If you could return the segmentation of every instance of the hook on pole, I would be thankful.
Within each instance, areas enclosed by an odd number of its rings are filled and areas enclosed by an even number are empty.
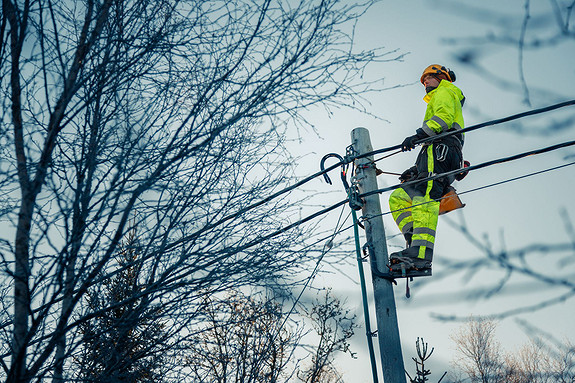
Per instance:
[[[346,176],[347,165],[348,165],[342,156],[336,153],[329,153],[322,158],[320,163],[320,167],[321,171],[325,171],[325,161],[328,159],[333,157],[339,160],[341,164],[341,178],[344,185],[346,192],[349,188],[349,185],[347,181]],[[326,182],[331,185],[332,183],[326,171],[323,175]]]

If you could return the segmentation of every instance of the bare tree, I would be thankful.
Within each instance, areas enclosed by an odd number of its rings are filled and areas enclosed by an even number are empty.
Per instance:
[[[290,301],[291,309],[286,310],[285,305],[275,297],[262,299],[261,294],[247,295],[235,290],[218,298],[213,295],[207,296],[201,309],[205,319],[201,325],[190,329],[193,333],[185,344],[183,352],[184,363],[192,372],[192,380],[200,382],[292,382],[296,377],[305,382],[327,382],[340,381],[338,373],[332,362],[337,352],[351,353],[349,341],[356,327],[355,318],[328,289],[322,297],[311,302],[311,307],[304,309],[305,313],[298,313],[310,318],[315,331],[306,331],[303,321],[296,321],[288,316],[295,307]],[[311,359],[311,363],[304,367],[303,359]],[[314,341],[304,342],[306,338]]]
[[[296,206],[284,198],[257,204],[290,182],[290,158],[283,148],[283,118],[302,122],[300,111],[314,104],[329,106],[349,104],[370,85],[362,82],[361,73],[367,64],[386,57],[383,51],[355,52],[351,36],[353,25],[372,1],[357,5],[338,1],[267,1],[90,0],[80,1],[2,0],[0,76],[2,87],[0,187],[2,198],[1,260],[3,285],[13,287],[13,300],[2,300],[0,365],[7,382],[66,381],[72,356],[83,341],[81,326],[101,314],[85,303],[90,290],[109,282],[119,272],[115,254],[130,225],[137,226],[141,284],[140,297],[151,307],[161,306],[166,332],[175,346],[187,335],[181,330],[197,323],[206,290],[212,293],[248,284],[271,285],[305,265],[305,253],[285,251],[304,240],[303,230],[276,231],[297,216]]]
[[[517,352],[511,353],[506,356],[505,361],[508,370],[506,382],[515,383],[532,382],[535,383],[565,383],[572,382],[575,378],[575,348],[568,342],[552,346],[548,342],[538,341],[532,341],[525,345]]]
[[[550,243],[543,242],[537,243],[526,243],[516,248],[509,248],[503,243],[500,249],[496,248],[493,240],[487,234],[481,237],[471,231],[462,215],[459,221],[446,216],[445,221],[462,234],[478,253],[477,259],[473,262],[450,259],[443,259],[444,273],[437,277],[443,277],[452,276],[457,273],[467,274],[467,278],[485,272],[494,278],[494,282],[487,286],[469,289],[453,299],[460,299],[463,295],[467,299],[480,301],[498,298],[506,294],[505,288],[515,288],[526,285],[539,286],[552,289],[552,293],[538,299],[518,300],[505,308],[485,314],[485,318],[489,318],[497,320],[543,310],[563,303],[575,297],[575,284],[571,277],[573,270],[573,241],[575,241],[575,233],[567,210],[563,209],[561,213],[564,231],[567,237],[565,241]],[[465,321],[466,317],[442,313],[437,313],[432,316],[445,321]],[[550,267],[540,267],[547,263]]]
[[[533,342],[524,346],[516,353],[509,355],[505,358],[505,362],[508,367],[507,381],[511,383],[530,382],[539,382],[544,383],[550,381],[548,376],[543,376],[544,364],[548,364],[549,359],[543,350],[535,345]]]
[[[454,57],[459,63],[482,75],[482,78],[505,90],[520,95],[523,103],[529,106],[540,99],[546,102],[553,99],[560,100],[564,97],[554,89],[541,84],[534,84],[536,79],[534,76],[541,77],[537,72],[526,73],[526,67],[532,64],[529,58],[537,51],[541,52],[538,65],[552,71],[555,58],[545,50],[563,45],[570,50],[575,40],[575,26],[573,22],[575,3],[571,0],[551,0],[543,2],[533,2],[529,0],[514,3],[514,12],[503,12],[500,6],[493,7],[489,4],[462,4],[447,0],[436,1],[444,4],[441,8],[460,17],[485,25],[488,29],[487,33],[474,33],[444,38],[444,42],[456,47]],[[486,65],[486,60],[493,49],[503,49],[510,53],[507,57],[516,59],[512,76],[504,76],[496,66]],[[553,128],[567,127],[573,123],[573,119],[569,118],[553,124]]]
[[[472,319],[456,334],[452,338],[456,344],[458,354],[453,364],[457,371],[463,372],[459,376],[457,372],[450,374],[455,383],[465,381],[486,383],[493,382],[524,383],[545,383],[558,382],[563,383],[572,382],[575,377],[575,349],[570,342],[550,342],[550,339],[539,338],[513,352],[504,352],[495,337],[495,331],[498,325],[494,322],[482,319]]]
[[[471,382],[490,383],[494,383],[505,382],[505,374],[500,345],[495,338],[495,330],[497,326],[495,322],[481,319],[471,319],[466,326],[457,333],[452,338],[456,345],[456,349],[458,356],[454,363],[456,367],[463,371],[465,375]]]
[[[288,381],[297,365],[294,360],[294,352],[298,345],[301,331],[289,324],[282,305],[272,298],[261,299],[256,297],[251,297],[236,291],[219,299],[213,296],[207,296],[201,309],[206,318],[203,324],[193,329],[195,335],[191,337],[184,352],[185,364],[192,372],[193,381],[214,383],[233,382],[273,382]]]
[[[315,301],[311,309],[307,310],[307,315],[311,320],[316,332],[319,337],[317,344],[312,347],[313,353],[311,359],[311,364],[305,369],[299,373],[299,378],[306,383],[325,383],[338,381],[338,375],[337,371],[332,364],[334,358],[338,352],[349,353],[353,357],[354,355],[350,348],[349,340],[354,335],[354,331],[357,326],[355,319],[356,317],[347,310],[339,299],[333,296],[330,289],[327,289],[323,295]]]

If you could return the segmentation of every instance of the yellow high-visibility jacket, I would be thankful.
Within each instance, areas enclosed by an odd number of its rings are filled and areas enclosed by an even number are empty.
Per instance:
[[[425,95],[424,99],[428,104],[424,118],[424,121],[421,128],[428,136],[434,136],[441,133],[455,129],[460,130],[464,128],[464,122],[462,112],[462,106],[465,98],[461,90],[450,82],[446,80],[441,80],[439,86]],[[463,142],[463,133],[460,138]]]

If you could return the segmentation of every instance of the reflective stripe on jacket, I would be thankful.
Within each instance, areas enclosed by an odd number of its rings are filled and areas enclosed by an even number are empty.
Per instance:
[[[428,104],[421,129],[429,136],[434,136],[443,132],[449,131],[454,129],[459,130],[464,128],[464,122],[462,112],[462,105],[465,98],[461,90],[450,82],[443,79],[437,88],[429,92],[424,99]],[[460,139],[463,140],[463,134]]]

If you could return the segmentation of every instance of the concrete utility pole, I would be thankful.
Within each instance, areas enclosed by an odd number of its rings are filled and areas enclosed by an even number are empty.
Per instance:
[[[372,274],[377,322],[379,346],[384,380],[385,383],[406,383],[406,377],[401,347],[394,295],[392,283],[388,280],[374,275],[372,269]],[[370,255],[375,257],[377,267],[380,272],[386,272],[388,259],[387,247],[380,202],[379,195],[375,194],[364,198],[365,202],[362,211],[367,241],[370,245]],[[360,192],[363,193],[378,189],[373,156],[356,160],[356,175]],[[357,155],[373,151],[368,130],[364,128],[356,128],[351,132],[352,144]]]

